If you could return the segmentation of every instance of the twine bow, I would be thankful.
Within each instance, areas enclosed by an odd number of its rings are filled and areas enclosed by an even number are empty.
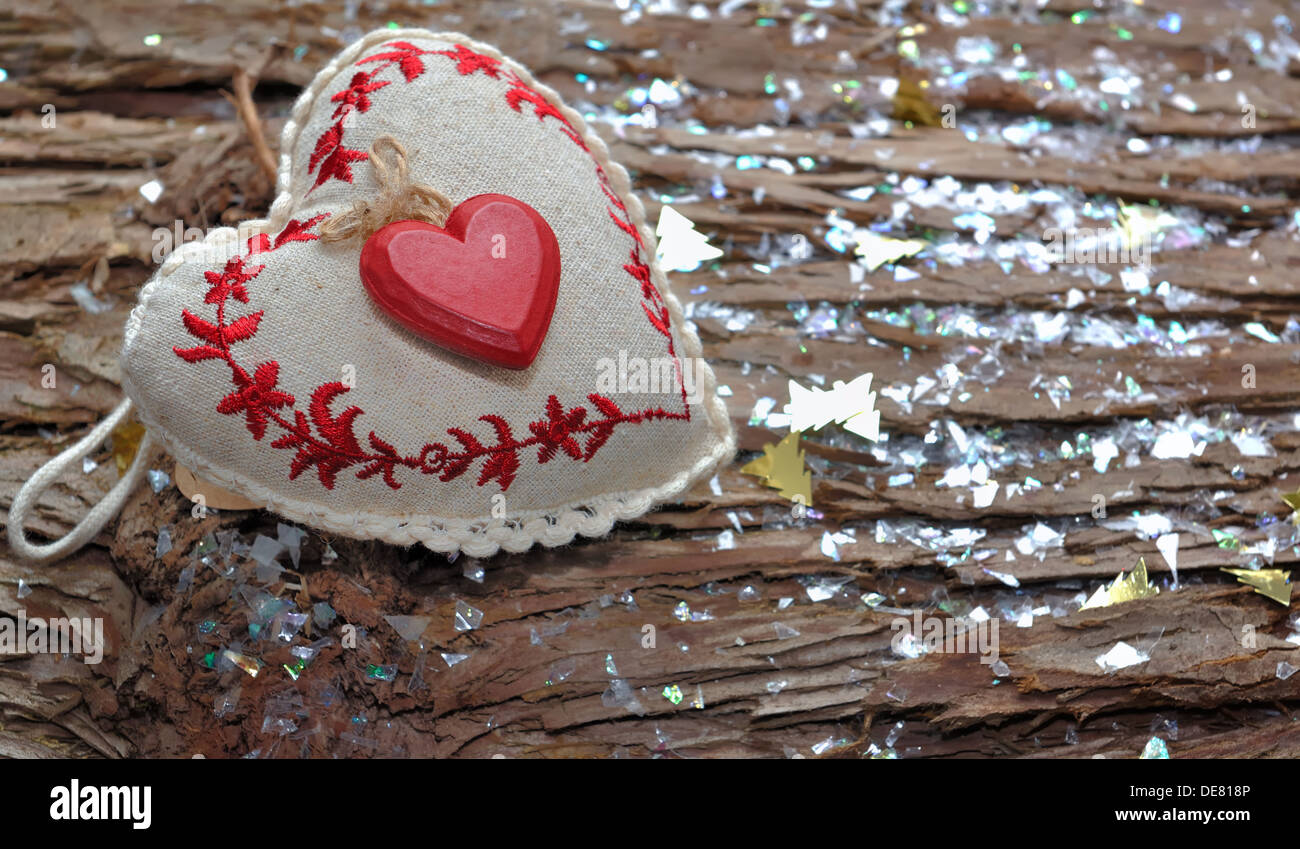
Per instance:
[[[410,181],[407,151],[393,136],[384,135],[374,141],[368,158],[381,191],[373,200],[357,200],[348,211],[329,217],[319,226],[320,241],[331,242],[347,241],[359,236],[364,240],[383,227],[396,221],[416,220],[442,227],[453,207],[452,202],[443,194],[432,187]]]

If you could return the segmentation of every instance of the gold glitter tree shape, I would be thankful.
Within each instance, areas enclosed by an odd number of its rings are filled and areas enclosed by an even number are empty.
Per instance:
[[[774,445],[769,443],[763,447],[764,455],[753,460],[741,468],[742,473],[760,477],[764,485],[778,490],[782,496],[794,500],[801,498],[804,505],[811,506],[811,473],[805,468],[803,451],[800,445],[801,435],[800,431],[794,431]]]
[[[1138,563],[1130,573],[1121,572],[1111,584],[1099,587],[1080,609],[1089,609],[1107,607],[1112,605],[1154,596],[1159,593],[1159,588],[1150,582],[1144,558],[1139,558]]]
[[[1279,569],[1260,569],[1256,570],[1244,569],[1222,568],[1222,570],[1236,577],[1240,583],[1253,587],[1256,592],[1289,608],[1291,598],[1292,586],[1289,580],[1290,572]]]

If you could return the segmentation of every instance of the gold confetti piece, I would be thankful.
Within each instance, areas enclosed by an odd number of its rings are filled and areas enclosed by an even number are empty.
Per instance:
[[[132,419],[127,419],[111,431],[111,440],[113,455],[119,476],[125,475],[135,457],[142,439],[145,433],[145,428],[140,424]]]
[[[791,416],[790,431],[818,430],[833,421],[847,430],[872,441],[879,441],[880,412],[874,409],[876,393],[870,391],[873,375],[868,372],[847,383],[835,381],[830,391],[815,387],[806,389],[793,380],[789,381],[790,404],[785,405],[784,412]]]
[[[1300,511],[1300,490],[1292,493],[1282,495],[1281,498],[1293,511]],[[1292,517],[1295,518],[1300,518],[1300,517]]]
[[[882,265],[888,263],[893,263],[902,258],[914,256],[929,245],[926,242],[914,239],[902,240],[885,237],[868,230],[862,230],[860,238],[854,252],[858,256],[862,258],[864,264],[869,271],[874,271]]]
[[[256,678],[261,670],[262,664],[260,660],[248,656],[226,648],[223,652],[224,657],[244,671],[250,676]]]
[[[895,120],[912,122],[921,126],[934,127],[942,126],[941,113],[925,98],[924,91],[918,81],[905,77],[899,77],[898,86],[892,101],[892,116]]]
[[[1150,582],[1144,558],[1139,558],[1138,563],[1130,573],[1121,572],[1110,585],[1099,587],[1080,609],[1102,608],[1117,604],[1154,596],[1159,593],[1159,588]]]
[[[766,444],[763,449],[765,454],[742,467],[740,472],[762,478],[764,485],[779,490],[781,495],[792,500],[803,499],[799,502],[806,506],[811,506],[811,474],[804,466],[804,452],[800,446],[801,434],[797,431],[793,431],[776,444]]]
[[[1290,572],[1279,569],[1261,569],[1257,570],[1222,568],[1223,571],[1233,575],[1243,584],[1253,587],[1256,592],[1287,607],[1290,606],[1292,586],[1289,581]]]

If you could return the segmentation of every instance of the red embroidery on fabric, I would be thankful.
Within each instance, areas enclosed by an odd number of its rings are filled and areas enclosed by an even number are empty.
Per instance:
[[[341,119],[321,136],[310,158],[308,172],[311,173],[319,164],[320,168],[315,182],[312,187],[313,190],[331,179],[337,179],[351,184],[353,177],[350,164],[368,159],[368,154],[363,151],[350,149],[342,144],[344,123]]]
[[[332,118],[343,118],[352,108],[364,113],[369,110],[371,103],[368,95],[390,84],[389,81],[373,82],[372,75],[364,72],[359,72],[354,75],[348,88],[332,96],[331,102],[341,104],[335,109]]]
[[[476,53],[463,45],[456,45],[453,51],[431,51],[432,53],[449,57],[457,61],[456,70],[462,75],[471,75],[478,71],[483,71],[485,75],[493,79],[500,79],[500,60],[486,55]]]
[[[219,401],[216,410],[225,415],[243,414],[247,430],[260,442],[272,423],[283,433],[270,444],[275,448],[296,450],[288,471],[291,481],[314,466],[321,485],[332,490],[339,472],[358,465],[356,477],[363,480],[378,475],[394,490],[402,486],[393,473],[401,466],[450,481],[466,473],[479,459],[484,461],[476,481],[479,487],[495,480],[503,492],[509,488],[520,468],[520,452],[537,446],[537,462],[544,465],[562,451],[573,460],[590,461],[619,425],[685,417],[659,408],[626,413],[612,400],[594,393],[586,396],[601,417],[589,417],[589,410],[581,405],[566,410],[554,394],[548,398],[544,416],[528,424],[529,438],[517,439],[505,418],[491,414],[479,417],[495,432],[495,442],[487,446],[469,430],[453,427],[446,432],[460,444],[456,451],[443,442],[427,443],[416,456],[402,456],[391,444],[370,431],[366,449],[355,436],[355,421],[364,412],[354,404],[335,414],[330,405],[349,389],[337,381],[315,388],[305,414],[296,408],[296,398],[278,386],[280,365],[275,359],[258,364],[251,374],[235,360],[230,347],[255,336],[265,311],[252,312],[226,322],[227,301],[249,302],[248,284],[264,270],[265,265],[248,266],[248,257],[272,252],[290,243],[317,240],[311,230],[327,216],[323,214],[305,221],[292,220],[273,240],[265,233],[248,239],[248,254],[230,259],[221,272],[204,272],[209,288],[203,301],[216,307],[215,323],[182,309],[182,321],[187,331],[203,343],[192,348],[173,347],[174,354],[190,363],[221,359],[231,368],[234,390]],[[278,411],[287,408],[291,418]]]

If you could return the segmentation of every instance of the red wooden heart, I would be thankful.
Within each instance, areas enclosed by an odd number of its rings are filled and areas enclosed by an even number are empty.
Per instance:
[[[454,209],[442,228],[419,221],[401,221],[385,226],[368,238],[361,252],[360,267],[362,281],[374,302],[395,320],[423,338],[449,350],[483,362],[514,369],[527,368],[535,358],[548,329],[555,306],[560,276],[560,249],[550,226],[536,210],[519,200],[500,194],[483,194],[469,198]]]

